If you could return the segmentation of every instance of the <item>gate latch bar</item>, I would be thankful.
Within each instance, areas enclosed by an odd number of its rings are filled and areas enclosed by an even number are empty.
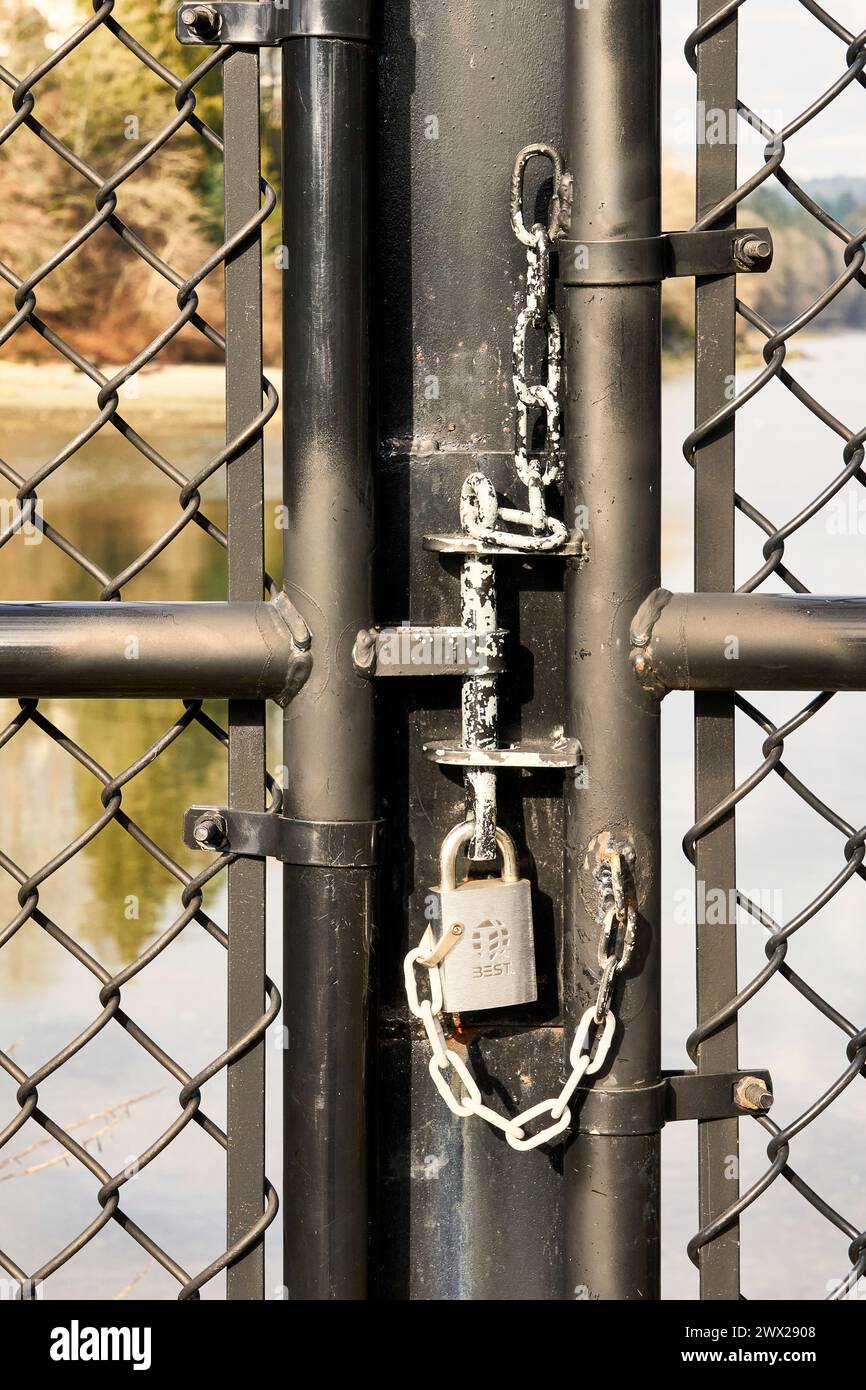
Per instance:
[[[353,650],[353,663],[357,674],[370,678],[374,677],[466,675],[479,676],[499,674],[505,670],[505,648],[509,632],[501,629],[491,632],[479,632],[459,627],[421,626],[405,623],[400,626],[363,629],[358,633]]]
[[[273,47],[295,38],[316,37],[369,42],[372,37],[370,0],[260,0],[215,0],[215,4],[182,4],[177,12],[176,35],[181,44],[200,45],[228,44],[238,46]]]
[[[674,232],[648,238],[624,238],[590,242],[558,241],[560,283],[566,286],[624,285],[658,283],[667,278],[720,276],[738,273],[766,273],[773,263],[773,240],[768,227]]]
[[[341,869],[373,867],[378,861],[382,821],[378,820],[353,822],[318,822],[298,820],[271,813],[234,810],[230,808],[209,806],[193,806],[184,814],[183,841],[190,848],[235,854],[243,857],[270,858],[293,865]]]

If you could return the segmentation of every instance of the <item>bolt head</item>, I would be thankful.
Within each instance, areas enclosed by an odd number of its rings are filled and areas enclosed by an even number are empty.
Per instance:
[[[212,39],[217,37],[222,26],[222,18],[218,11],[212,6],[206,5],[201,5],[184,9],[181,13],[182,22],[198,37],[202,39]]]

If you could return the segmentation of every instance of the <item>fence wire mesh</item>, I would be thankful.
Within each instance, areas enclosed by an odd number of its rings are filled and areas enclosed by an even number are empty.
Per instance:
[[[0,457],[0,472],[15,491],[16,509],[0,531],[1,548],[32,527],[76,567],[82,588],[67,595],[122,602],[124,590],[191,527],[225,551],[229,537],[204,509],[201,489],[257,439],[278,406],[273,386],[263,380],[263,409],[192,474],[183,471],[132,424],[121,409],[121,392],[184,332],[192,332],[223,355],[226,339],[202,312],[198,287],[255,237],[275,206],[275,193],[263,179],[260,212],[185,275],[143,238],[124,211],[125,187],[149,160],[158,160],[179,133],[191,133],[221,155],[224,138],[197,113],[196,90],[233,52],[219,47],[185,76],[173,71],[118,20],[119,0],[94,0],[92,16],[27,73],[0,65],[11,113],[0,128],[0,147],[33,140],[92,190],[93,213],[29,272],[0,261],[13,308],[0,331],[0,346],[35,334],[94,387],[93,419],[34,469]],[[204,908],[204,890],[232,861],[221,855],[195,876],[180,864],[176,846],[159,844],[124,808],[124,793],[194,728],[225,749],[230,735],[196,702],[183,702],[175,718],[120,771],[109,769],[32,700],[21,700],[19,711],[0,733],[0,753],[26,730],[37,732],[94,779],[99,810],[60,850],[41,863],[34,843],[31,863],[19,863],[0,847],[0,867],[17,886],[18,910],[0,931],[0,951],[24,928],[45,932],[96,983],[93,1019],[34,1069],[23,1069],[9,1052],[0,1050],[0,1065],[16,1087],[16,1110],[0,1131],[0,1152],[32,1120],[93,1180],[93,1217],[74,1238],[34,1266],[23,1250],[0,1248],[0,1264],[26,1298],[114,1223],[178,1282],[180,1298],[198,1297],[201,1288],[258,1244],[277,1211],[276,1194],[266,1182],[260,1219],[200,1270],[190,1271],[123,1209],[124,1186],[151,1165],[192,1123],[223,1151],[228,1135],[202,1108],[202,1088],[258,1043],[280,1008],[276,986],[265,979],[266,1007],[252,1028],[193,1073],[123,1008],[122,989],[166,954],[188,926],[197,925],[225,951],[229,936]],[[778,975],[846,1038],[846,1065],[802,1113],[784,1122],[757,1117],[769,1136],[767,1169],[729,1209],[697,1233],[688,1247],[693,1260],[781,1177],[840,1233],[851,1268],[830,1297],[843,1298],[866,1272],[866,1234],[798,1174],[792,1162],[798,1136],[821,1116],[866,1068],[866,1033],[787,963],[789,943],[801,929],[815,929],[819,914],[854,876],[866,879],[866,830],[851,825],[785,765],[785,744],[825,711],[833,696],[819,694],[780,725],[740,696],[736,706],[765,735],[762,763],[685,836],[686,853],[694,859],[697,845],[771,774],[839,835],[839,868],[828,883],[785,922],[776,921],[743,893],[739,905],[766,934],[767,965],[689,1037],[690,1055],[756,997]],[[789,144],[853,84],[866,85],[866,34],[854,35],[813,0],[797,1],[840,44],[841,75],[796,117],[777,130],[743,100],[738,113],[765,137],[768,146],[763,166],[700,220],[700,228],[720,222],[771,178],[841,244],[843,269],[819,296],[786,325],[776,326],[742,300],[737,304],[741,318],[764,338],[764,369],[720,411],[700,423],[684,444],[687,461],[775,380],[842,441],[842,468],[788,520],[771,519],[740,495],[736,507],[763,535],[761,563],[741,588],[749,593],[774,578],[801,594],[809,590],[785,561],[785,544],[853,481],[865,488],[866,429],[853,430],[802,385],[786,363],[791,340],[811,326],[853,282],[866,289],[866,231],[849,230],[793,179],[784,164]],[[40,1088],[105,1030],[119,1026],[179,1087],[177,1116],[119,1172],[112,1173],[40,1102]],[[114,823],[177,885],[177,911],[171,923],[122,969],[111,971],[41,904],[40,889]],[[176,497],[177,515],[135,555],[110,570],[56,524],[39,490],[102,432],[115,431]],[[105,233],[117,238],[124,251],[176,295],[176,311],[142,349],[113,375],[57,328],[41,306],[52,276],[65,272]],[[63,65],[98,37],[116,42],[165,92],[164,125],[110,173],[101,172],[39,118],[40,93],[63,84]],[[687,55],[693,67],[702,46],[747,2],[732,0],[688,40]],[[271,810],[279,808],[280,790],[268,779]]]
[[[820,915],[853,877],[865,878],[866,829],[851,825],[785,764],[785,749],[795,735],[824,714],[835,696],[821,692],[785,721],[777,724],[744,696],[736,696],[737,710],[764,733],[761,763],[691,828],[684,839],[685,852],[694,863],[699,843],[730,818],[732,812],[770,776],[779,778],[789,792],[838,833],[838,869],[827,884],[785,921],[779,921],[737,889],[738,906],[765,935],[766,965],[721,1008],[702,1021],[688,1039],[688,1053],[695,1061],[701,1044],[715,1035],[779,976],[846,1038],[845,1065],[802,1112],[780,1123],[764,1114],[755,1117],[771,1137],[767,1146],[768,1167],[736,1201],[698,1232],[689,1243],[689,1255],[697,1265],[704,1250],[754,1205],[781,1176],[806,1203],[836,1228],[845,1244],[851,1268],[827,1295],[832,1300],[848,1296],[866,1271],[866,1233],[805,1180],[793,1165],[797,1138],[826,1112],[859,1076],[866,1076],[866,1029],[850,1020],[787,962],[789,946],[798,932],[820,930]],[[866,87],[866,31],[854,36],[815,0],[797,0],[815,21],[839,41],[840,76],[782,128],[772,129],[760,111],[738,98],[738,115],[767,140],[763,165],[699,220],[699,229],[718,224],[771,178],[842,245],[839,274],[790,321],[778,327],[743,300],[737,300],[737,313],[763,340],[764,367],[724,407],[700,422],[683,445],[686,459],[694,467],[696,454],[776,381],[841,441],[841,467],[796,514],[786,519],[771,519],[738,492],[735,506],[764,536],[760,564],[739,589],[751,593],[772,579],[801,594],[810,592],[786,561],[786,544],[852,482],[866,487],[863,465],[866,429],[853,430],[801,383],[786,362],[792,342],[820,318],[852,282],[865,289],[866,230],[852,231],[828,211],[794,179],[784,165],[791,143],[854,83]],[[745,0],[731,0],[692,33],[685,48],[689,63],[696,70],[701,46],[713,40],[745,4]]]
[[[235,51],[225,46],[209,52],[194,70],[180,77],[131,32],[142,11],[114,0],[93,0],[93,14],[27,73],[0,66],[11,112],[0,128],[0,148],[33,140],[91,190],[93,211],[33,269],[26,272],[0,260],[13,311],[0,329],[0,346],[36,335],[94,387],[93,418],[48,459],[31,468],[0,458],[0,472],[15,490],[15,507],[0,534],[0,548],[33,527],[76,566],[77,584],[68,578],[65,597],[123,601],[123,591],[190,528],[198,528],[215,548],[228,549],[229,535],[204,510],[201,489],[257,439],[278,406],[274,387],[262,380],[263,408],[192,474],[186,473],[131,423],[121,408],[121,394],[186,329],[224,356],[226,338],[201,311],[199,286],[257,240],[277,198],[263,179],[260,211],[185,275],[139,233],[123,202],[134,174],[166,154],[179,133],[191,134],[222,156],[224,138],[197,113],[197,87]],[[39,840],[30,840],[30,861],[21,864],[0,848],[0,867],[17,885],[18,912],[0,930],[0,950],[24,929],[44,932],[93,979],[93,1019],[34,1069],[23,1068],[8,1051],[0,1051],[0,1065],[16,1087],[17,1108],[0,1130],[0,1154],[31,1120],[92,1180],[93,1218],[70,1240],[34,1267],[24,1249],[0,1248],[0,1264],[26,1298],[37,1297],[39,1286],[115,1223],[178,1283],[180,1299],[197,1298],[202,1287],[259,1245],[278,1208],[274,1188],[265,1181],[260,1217],[202,1268],[188,1270],[123,1208],[125,1185],[144,1172],[192,1124],[222,1151],[231,1140],[202,1107],[202,1088],[257,1045],[281,1007],[278,991],[270,979],[262,980],[262,1016],[205,1065],[192,1072],[123,1007],[123,989],[167,954],[186,928],[199,927],[226,952],[230,937],[204,907],[204,889],[234,861],[223,854],[194,876],[179,863],[180,823],[175,844],[160,844],[123,806],[127,790],[194,729],[226,750],[231,736],[198,702],[183,701],[174,719],[121,770],[111,769],[45,713],[36,700],[20,700],[20,710],[0,733],[0,750],[35,730],[94,779],[96,815],[44,863],[39,858]],[[117,1172],[112,1173],[44,1105],[39,1090],[103,1032],[120,1027],[179,1088],[177,1116]],[[42,904],[46,884],[114,824],[177,885],[175,918],[120,970],[111,971]],[[177,515],[136,554],[111,571],[57,525],[40,489],[101,433],[113,431],[137,452],[140,463],[157,471],[177,500]],[[120,241],[124,255],[176,293],[176,308],[142,349],[110,376],[40,306],[57,272],[75,275],[78,259],[103,243],[93,239],[107,234]],[[40,96],[63,90],[65,63],[83,55],[97,38],[132,57],[154,91],[164,92],[162,123],[154,135],[133,145],[133,155],[105,174],[40,119]],[[49,181],[40,214],[53,224],[57,213]],[[118,102],[117,121],[122,126],[126,98],[123,89],[106,94]],[[280,789],[268,778],[270,810],[279,808]],[[262,326],[252,316],[244,331],[260,335]],[[98,356],[104,362],[114,345],[101,341]],[[250,1096],[251,1107],[263,1105],[262,1094]],[[261,584],[271,592],[274,584],[265,574]]]

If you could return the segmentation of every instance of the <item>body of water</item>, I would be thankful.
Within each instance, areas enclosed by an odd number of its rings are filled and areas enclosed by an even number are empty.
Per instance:
[[[125,964],[171,923],[179,910],[178,882],[113,823],[39,890],[41,908],[111,971]],[[117,573],[178,515],[177,490],[112,430],[105,430],[42,486],[46,518],[110,574]],[[178,1085],[119,1028],[110,1025],[40,1088],[40,1103],[115,1172],[176,1116]],[[9,859],[31,874],[101,812],[99,781],[32,722],[1,747],[0,846]],[[694,939],[691,871],[679,845],[694,816],[691,696],[669,696],[663,718],[664,1065],[688,1066],[683,1043],[694,1022]],[[31,920],[0,951],[0,1045],[30,1072],[99,1014],[96,980]],[[123,1008],[192,1073],[222,1049],[225,1013],[225,951],[193,923],[156,962],[123,989]],[[739,815],[739,883],[753,894],[769,894],[783,920],[789,920],[842,867],[842,839],[773,777],[746,801]],[[776,523],[789,519],[842,468],[842,444],[775,382],[740,417],[738,459],[739,489]],[[30,1122],[0,1154],[0,1245],[26,1269],[33,1269],[92,1219],[94,1180]],[[195,1123],[148,1170],[155,1180],[127,1183],[122,1203],[131,1216],[190,1271],[197,1271],[224,1248],[224,1157]],[[773,1070],[777,1099],[774,1118],[787,1123],[816,1098],[845,1067],[845,1038],[778,977],[741,1014],[741,1063]],[[744,1288],[749,1297],[818,1298],[847,1272],[846,1242],[782,1180],[748,1214],[743,1224]],[[124,794],[123,809],[188,867],[194,859],[178,845],[185,806],[225,795],[225,755],[217,740],[193,725]],[[865,885],[856,879],[792,941],[788,962],[855,1022],[866,1017]],[[856,734],[866,712],[866,696],[840,695],[789,743],[785,762],[855,826],[865,822],[862,748]],[[859,1176],[866,1123],[866,1088],[857,1082],[792,1146],[792,1161],[804,1178],[861,1229],[866,1222],[866,1196]],[[130,764],[177,716],[175,702],[43,701],[39,709],[113,774]],[[866,513],[857,483],[848,485],[839,505],[818,517],[788,542],[787,563],[815,593],[863,592]],[[177,1292],[173,1281],[113,1223],[49,1281],[46,1298],[163,1298]],[[692,423],[692,382],[687,373],[665,381],[664,585],[691,590],[692,476],[680,446]],[[696,1225],[696,1129],[684,1123],[664,1131],[664,1269],[666,1297],[695,1297],[697,1280],[684,1248]],[[128,599],[220,598],[225,592],[225,554],[201,529],[191,526],[123,592]],[[0,599],[98,598],[99,584],[52,544],[31,534],[0,549]],[[223,426],[217,394],[205,421],[160,406],[172,368],[144,379],[141,398],[123,407],[157,448],[190,472],[221,445]],[[860,428],[862,337],[812,339],[790,367],[848,426]],[[6,392],[0,454],[25,475],[63,445],[84,423],[76,399],[62,397],[38,414],[18,408]],[[279,1174],[279,1054],[276,1030],[269,1041],[270,1173]],[[743,1124],[742,1181],[745,1186],[766,1166],[764,1131]],[[762,930],[747,920],[741,925],[741,979],[750,978],[764,963]],[[279,979],[280,874],[269,865],[270,972]],[[740,580],[759,568],[763,535],[741,520],[738,542]],[[762,734],[744,719],[738,737],[738,772],[744,776],[761,761]],[[762,695],[756,703],[778,723],[806,701],[794,696]],[[218,1122],[225,1120],[224,1081],[220,1076],[204,1089],[203,1108]],[[266,443],[269,506],[279,502],[277,435]],[[274,1226],[268,1244],[268,1294],[279,1297],[279,1232]],[[17,912],[16,883],[0,875],[0,910],[9,922]],[[204,493],[204,510],[222,526],[225,509],[217,481]],[[14,1082],[0,1076],[0,1114],[15,1114]],[[205,906],[224,922],[224,885],[213,886]],[[269,535],[269,564],[278,568],[279,533]],[[0,714],[4,723],[16,716],[18,703],[6,701]],[[220,1280],[204,1296],[222,1296]]]

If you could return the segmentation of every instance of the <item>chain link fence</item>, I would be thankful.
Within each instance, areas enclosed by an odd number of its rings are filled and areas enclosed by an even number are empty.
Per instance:
[[[817,1213],[837,1229],[851,1268],[828,1293],[833,1300],[850,1294],[866,1270],[866,1233],[798,1173],[795,1164],[798,1137],[825,1114],[858,1076],[866,1076],[866,1029],[848,1018],[787,960],[798,933],[821,932],[822,915],[853,877],[865,878],[866,830],[849,823],[788,766],[784,754],[808,724],[834,718],[827,707],[841,698],[821,692],[785,721],[777,723],[743,695],[735,697],[737,711],[764,734],[761,763],[720,799],[716,796],[684,838],[685,853],[695,863],[705,844],[732,825],[732,814],[767,778],[778,777],[787,790],[838,835],[837,862],[829,882],[782,922],[738,889],[737,904],[756,930],[765,932],[766,965],[718,1007],[700,1009],[701,1021],[688,1040],[689,1055],[696,1061],[704,1044],[718,1038],[778,975],[807,1002],[844,1038],[844,1066],[799,1114],[779,1120],[763,1113],[754,1117],[769,1135],[767,1168],[735,1202],[715,1211],[689,1243],[692,1262],[702,1264],[713,1247],[780,1177]],[[855,429],[840,419],[798,379],[797,365],[787,363],[798,336],[817,323],[852,283],[865,289],[866,231],[847,228],[791,176],[785,162],[798,137],[853,85],[866,86],[866,32],[854,35],[814,0],[798,0],[816,24],[839,40],[840,76],[779,130],[769,125],[757,103],[737,98],[738,115],[766,140],[763,166],[702,214],[697,228],[723,225],[746,199],[771,179],[840,244],[840,273],[789,322],[776,326],[742,299],[736,302],[736,314],[763,339],[763,366],[738,393],[704,418],[683,445],[686,459],[694,467],[702,451],[730,436],[733,419],[756,409],[763,393],[777,383],[840,440],[840,467],[792,517],[785,516],[785,498],[779,489],[779,515],[770,517],[737,491],[734,506],[762,535],[760,561],[738,591],[748,593],[780,583],[799,595],[810,591],[786,559],[786,544],[852,483],[866,487],[863,467],[866,429]],[[736,74],[736,19],[746,0],[730,0],[713,9],[688,39],[686,57],[697,72],[703,51],[719,53],[725,42]],[[701,778],[709,788],[725,766],[723,753],[698,763],[698,805],[701,810]],[[704,1171],[721,1156],[701,1148],[700,1159]],[[785,1092],[777,1097],[778,1110],[785,1108]]]
[[[226,376],[231,435],[225,446],[187,473],[130,422],[122,404],[138,379],[180,341],[195,356],[197,342],[224,362],[227,338],[202,311],[200,287],[232,264],[260,271],[260,229],[277,202],[273,189],[262,179],[258,210],[239,221],[190,273],[174,268],[163,236],[158,248],[136,229],[144,195],[135,177],[146,165],[173,157],[178,135],[205,143],[215,180],[237,130],[219,131],[198,113],[197,93],[211,77],[211,106],[221,116],[213,84],[234,59],[231,47],[218,48],[181,76],[137,37],[153,6],[99,0],[74,33],[54,46],[45,8],[29,7],[28,23],[46,31],[44,59],[27,72],[16,67],[13,42],[0,70],[9,110],[0,130],[3,151],[29,145],[32,159],[48,158],[58,180],[73,175],[77,198],[88,196],[93,210],[34,267],[0,262],[0,278],[8,290],[0,342],[12,355],[29,354],[35,334],[53,358],[71,365],[92,388],[92,416],[52,456],[31,467],[2,457],[0,472],[14,490],[14,503],[0,536],[0,547],[15,546],[26,531],[65,555],[64,597],[120,602],[131,583],[142,593],[149,567],[193,528],[229,560],[250,592],[274,591],[257,553],[233,545],[231,504],[227,528],[217,523],[204,507],[203,490],[211,479],[225,491],[229,469],[247,464],[247,497],[262,516],[261,445],[263,427],[278,408],[274,387],[262,379],[261,408],[243,417],[232,401],[233,374]],[[18,909],[0,932],[0,955],[18,933],[44,933],[79,966],[83,987],[92,989],[92,1019],[35,1067],[22,1066],[9,1049],[0,1055],[15,1105],[0,1129],[0,1162],[28,1123],[35,1124],[92,1183],[92,1216],[71,1240],[35,1262],[30,1250],[1,1243],[0,1265],[25,1299],[39,1296],[39,1285],[93,1243],[113,1222],[177,1283],[180,1299],[197,1298],[204,1285],[260,1253],[265,1230],[277,1214],[277,1196],[254,1162],[248,1171],[259,1184],[258,1214],[249,1220],[229,1182],[229,1241],[202,1269],[188,1269],[125,1209],[132,1178],[160,1183],[159,1170],[146,1171],[192,1125],[229,1160],[243,1128],[261,1125],[263,1092],[252,1085],[237,1099],[225,1129],[205,1111],[201,1094],[207,1082],[227,1074],[261,1052],[263,1035],[281,1007],[277,989],[256,967],[235,966],[236,980],[261,1000],[254,1022],[229,1028],[230,1044],[202,1066],[189,1067],[141,1025],[123,1002],[126,987],[170,953],[183,932],[204,932],[231,959],[231,936],[205,909],[205,890],[234,860],[222,854],[195,876],[184,869],[179,818],[176,840],[160,844],[126,808],[131,789],[153,775],[154,765],[195,730],[230,756],[239,721],[230,704],[227,729],[197,702],[183,701],[170,721],[124,768],[105,766],[97,749],[85,747],[35,700],[24,700],[0,735],[0,760],[26,731],[40,735],[93,779],[93,815],[47,860],[34,837],[21,863],[0,848],[0,868],[16,884]],[[177,1095],[177,1115],[119,1170],[111,1173],[41,1097],[53,1078],[105,1031],[119,1029],[149,1056]],[[162,885],[174,884],[174,919],[122,968],[111,970],[43,902],[50,881],[114,825],[152,862]],[[154,471],[165,499],[174,498],[176,515],[138,551],[110,568],[53,520],[50,486],[98,438],[112,435],[134,450],[139,468]],[[168,286],[177,303],[140,351],[110,375],[100,365],[116,345],[104,340],[91,352],[77,345],[82,335],[59,330],[49,310],[53,276],[75,276],[85,257],[105,254],[110,237],[116,264],[145,270],[154,292]],[[158,129],[131,142],[132,153],[109,170],[99,169],[81,151],[87,143],[75,126],[65,75],[76,63],[86,65],[95,43],[114,45],[119,80],[104,93],[122,130],[132,89],[147,91],[151,117],[160,110]],[[261,314],[252,309],[228,327],[241,354],[254,362],[261,354]],[[229,887],[229,917],[238,941],[264,936],[264,897],[234,911]],[[38,211],[39,225],[59,225],[63,206],[49,176]],[[258,110],[257,58],[233,79]],[[248,758],[246,773],[264,789],[264,765]],[[63,136],[40,117],[48,95]],[[171,13],[157,15],[174,52]],[[281,792],[268,778],[272,810],[278,810]],[[112,479],[104,476],[93,487],[93,503]],[[120,444],[104,456],[103,469],[123,453]]]
[[[10,113],[0,129],[0,148],[18,150],[28,143],[86,192],[92,210],[34,266],[0,262],[5,298],[0,344],[16,355],[37,337],[40,352],[67,364],[93,387],[93,415],[36,467],[2,456],[0,472],[14,491],[14,504],[0,531],[0,550],[34,533],[68,561],[65,597],[121,602],[128,586],[140,591],[151,567],[191,530],[234,566],[234,592],[276,592],[256,547],[246,546],[243,533],[209,515],[203,494],[237,469],[255,516],[262,509],[261,432],[277,410],[276,392],[263,377],[259,408],[242,414],[232,369],[226,374],[231,438],[191,472],[182,469],[127,418],[121,405],[132,383],[184,343],[226,360],[228,335],[235,333],[235,350],[255,362],[261,355],[261,314],[230,318],[225,334],[203,311],[204,284],[239,262],[258,275],[261,228],[277,203],[273,189],[262,179],[256,212],[227,219],[232,229],[186,274],[175,268],[168,247],[137,231],[137,174],[170,155],[178,137],[196,139],[221,163],[239,131],[223,130],[213,85],[238,55],[226,45],[208,52],[192,71],[176,72],[135,34],[144,7],[118,0],[94,0],[93,13],[29,71],[19,70],[12,51],[0,67]],[[23,700],[0,734],[0,760],[18,738],[39,736],[93,781],[94,814],[45,860],[34,836],[24,863],[0,846],[0,867],[14,886],[18,907],[0,931],[0,954],[22,931],[50,938],[93,988],[93,1017],[34,1067],[23,1067],[10,1046],[0,1051],[13,1111],[0,1130],[0,1166],[26,1125],[33,1123],[92,1185],[92,1216],[74,1236],[42,1259],[2,1241],[0,1265],[23,1298],[37,1297],[40,1285],[116,1225],[177,1283],[180,1298],[192,1298],[225,1271],[246,1267],[254,1288],[265,1231],[277,1213],[277,1198],[254,1153],[265,1106],[260,1084],[237,1086],[225,1127],[202,1108],[203,1088],[259,1055],[265,1031],[280,1011],[279,994],[254,957],[236,968],[234,986],[262,999],[255,1018],[229,1026],[230,1044],[201,1067],[184,1066],[124,1006],[125,987],[170,955],[183,932],[202,930],[224,953],[264,934],[264,898],[261,883],[229,900],[231,934],[206,909],[206,890],[236,862],[220,854],[198,875],[185,869],[179,840],[162,844],[128,810],[130,798],[168,751],[196,735],[244,761],[246,778],[267,789],[270,810],[280,809],[281,792],[264,770],[263,713],[258,746],[246,739],[244,712],[229,708],[225,728],[199,702],[181,701],[174,716],[123,768],[108,767],[37,700]],[[844,1039],[845,1065],[800,1114],[782,1123],[762,1113],[755,1118],[769,1135],[766,1170],[735,1203],[715,1209],[689,1244],[689,1255],[698,1265],[780,1177],[837,1230],[851,1267],[829,1296],[843,1299],[866,1272],[866,1233],[796,1172],[796,1142],[865,1070],[866,1033],[788,963],[789,944],[801,930],[818,931],[822,913],[854,877],[866,878],[866,834],[831,808],[784,760],[786,747],[838,697],[820,694],[779,724],[741,695],[735,706],[763,735],[763,759],[747,777],[711,803],[685,837],[686,854],[694,861],[730,825],[733,811],[771,775],[838,836],[838,864],[826,885],[783,922],[739,891],[736,902],[765,936],[766,965],[746,984],[702,1013],[687,1047],[694,1061],[778,975]],[[793,141],[851,86],[866,86],[866,34],[853,35],[813,0],[798,4],[839,42],[840,77],[780,130],[770,126],[758,110],[738,99],[738,113],[767,140],[763,166],[703,211],[695,229],[722,225],[770,179],[841,244],[843,270],[789,323],[777,327],[742,300],[735,307],[742,320],[764,339],[764,366],[738,394],[704,417],[684,445],[686,460],[696,467],[775,381],[841,441],[839,469],[793,517],[770,517],[738,493],[735,507],[763,536],[760,559],[741,591],[780,582],[798,594],[810,592],[786,561],[786,544],[849,486],[866,486],[863,468],[866,430],[848,426],[799,381],[789,348],[853,283],[866,289],[866,232],[848,229],[791,177],[785,162]],[[42,1098],[54,1077],[101,1035],[118,1027],[178,1088],[176,1116],[114,1174]],[[121,969],[110,969],[44,903],[50,881],[114,825],[154,864],[175,896],[175,916]],[[123,1206],[130,1181],[159,1182],[159,1169],[147,1170],[192,1125],[227,1158],[250,1130],[253,1146],[235,1150],[245,1175],[229,1187],[229,1239],[204,1268],[188,1269]],[[110,566],[53,518],[50,484],[100,436],[119,438],[171,499],[175,514],[135,553]],[[119,371],[104,371],[104,353],[58,325],[50,310],[52,277],[69,275],[107,239],[114,239],[124,260],[175,296],[175,308]],[[63,93],[65,72],[96,43],[111,43],[164,108],[160,128],[132,145],[132,156],[103,171],[80,152],[86,142],[52,128],[39,114],[46,95]],[[747,0],[728,0],[693,32],[686,49],[693,68],[733,22]],[[247,62],[237,78],[246,104],[258,102],[258,78]],[[704,762],[699,770],[699,800],[723,771]],[[53,224],[58,212],[48,186],[37,215]],[[204,119],[199,98],[206,89],[217,116]],[[126,113],[123,93],[111,90],[120,126]],[[258,1186],[250,1218],[250,1183]],[[702,1147],[702,1168],[714,1160]]]

